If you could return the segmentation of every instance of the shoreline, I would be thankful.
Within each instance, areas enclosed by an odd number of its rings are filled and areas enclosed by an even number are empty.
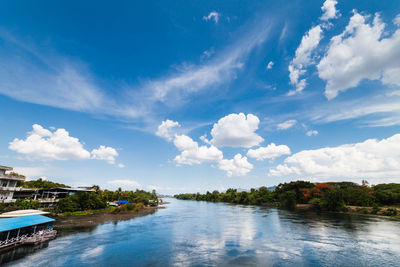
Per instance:
[[[115,222],[127,220],[138,217],[140,217],[155,213],[159,209],[166,208],[158,206],[159,207],[150,207],[134,212],[113,213],[108,211],[85,215],[81,215],[73,216],[75,215],[61,216],[55,216],[54,219],[56,220],[54,224],[54,229],[59,230],[75,228],[86,227],[94,227],[98,225],[104,224],[108,222]]]

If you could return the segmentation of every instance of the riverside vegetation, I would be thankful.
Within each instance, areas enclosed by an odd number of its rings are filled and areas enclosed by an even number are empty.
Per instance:
[[[244,191],[239,192],[235,189],[229,189],[224,192],[215,191],[204,194],[178,194],[173,197],[183,200],[190,200],[220,202],[257,205],[271,205],[278,206],[290,209],[301,208],[308,208],[322,211],[351,212],[389,216],[400,218],[400,188],[400,184],[391,183],[389,184],[381,184],[369,186],[368,181],[363,181],[362,186],[352,182],[313,183],[306,181],[294,181],[292,182],[279,184],[274,190],[270,190],[266,187],[261,187],[257,189],[252,188],[249,192]]]
[[[117,191],[105,190],[101,190],[99,186],[96,185],[92,186],[93,192],[80,192],[70,196],[60,199],[55,209],[48,209],[53,215],[59,215],[63,216],[68,215],[88,215],[103,212],[121,213],[122,212],[136,212],[144,209],[150,205],[154,205],[159,201],[155,190],[148,192],[143,190],[129,191],[123,191],[120,187]],[[40,203],[29,198],[17,200],[15,203],[0,203],[0,213],[10,211],[21,209],[36,209],[40,207]],[[46,189],[56,187],[69,187],[69,186],[41,179],[33,181],[22,182],[18,185],[25,188]],[[117,201],[120,200],[127,200],[133,203],[131,204],[127,204],[117,207],[108,207],[107,202]]]

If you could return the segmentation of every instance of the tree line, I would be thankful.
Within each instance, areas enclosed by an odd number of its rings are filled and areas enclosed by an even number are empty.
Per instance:
[[[315,209],[334,211],[342,211],[346,210],[346,206],[374,207],[375,211],[378,212],[380,206],[386,206],[395,205],[400,203],[400,184],[391,183],[389,184],[381,184],[370,186],[366,180],[361,185],[351,182],[342,182],[314,183],[307,181],[294,181],[287,183],[282,183],[276,186],[274,190],[270,190],[266,187],[261,187],[257,189],[252,188],[249,192],[244,191],[239,192],[235,189],[229,189],[224,192],[220,192],[216,190],[212,192],[207,191],[206,194],[180,194],[173,196],[178,199],[203,201],[222,202],[257,205],[275,205],[292,209],[298,204],[311,204]]]
[[[149,192],[142,190],[128,191],[124,191],[120,188],[114,191],[108,190],[107,189],[103,190],[97,185],[93,185],[92,188],[93,192],[78,192],[72,195],[59,199],[56,208],[53,210],[57,213],[70,212],[89,210],[103,209],[107,207],[107,202],[122,200],[127,200],[133,203],[138,207],[141,207],[147,205],[152,205],[158,202],[158,197],[155,190]],[[36,209],[40,207],[40,203],[30,198],[26,198],[24,199],[19,199],[14,203],[0,203],[0,213],[5,212],[22,209]],[[70,188],[70,186],[63,184],[50,181],[39,178],[36,180],[20,182],[18,186],[26,188],[43,189],[55,188],[56,187]]]

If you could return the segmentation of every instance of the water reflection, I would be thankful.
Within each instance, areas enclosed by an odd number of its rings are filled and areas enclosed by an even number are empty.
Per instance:
[[[272,208],[189,201],[171,200],[171,204],[165,209],[148,216],[115,223],[109,222],[84,232],[80,229],[76,232],[66,232],[43,248],[34,252],[20,252],[26,257],[15,260],[12,264],[18,266],[151,266],[208,266],[212,265],[231,266],[325,266],[339,265],[370,266],[396,266],[400,261],[400,222],[375,217],[355,216],[344,214],[318,214],[310,212],[294,212]]]

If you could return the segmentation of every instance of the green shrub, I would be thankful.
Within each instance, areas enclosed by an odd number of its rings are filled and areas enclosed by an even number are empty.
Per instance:
[[[384,211],[384,215],[389,216],[396,216],[397,214],[397,209],[395,208],[389,208]]]
[[[373,210],[372,208],[371,214],[377,214],[381,209],[375,202],[373,205]]]
[[[20,209],[38,209],[40,207],[40,203],[29,198],[24,198],[26,199],[18,199],[15,203],[16,206]]]

